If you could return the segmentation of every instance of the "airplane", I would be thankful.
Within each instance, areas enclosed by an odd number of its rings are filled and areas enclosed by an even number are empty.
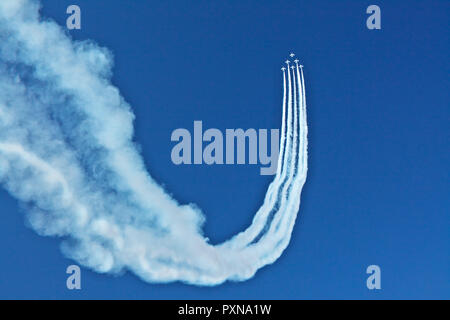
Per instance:
[[[290,57],[294,57],[296,55],[294,53],[290,53]]]
[[[288,60],[286,60],[285,63],[288,64],[291,62]]]
[[[287,69],[284,67],[282,67],[281,70],[284,71]]]
[[[300,61],[297,59],[293,61],[296,63],[298,63]]]

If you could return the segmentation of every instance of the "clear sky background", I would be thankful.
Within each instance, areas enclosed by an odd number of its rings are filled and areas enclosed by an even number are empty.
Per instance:
[[[140,143],[150,174],[182,203],[195,202],[207,216],[204,232],[214,244],[221,242],[247,227],[260,204],[272,177],[259,175],[259,165],[176,166],[171,161],[171,132],[178,127],[193,130],[193,120],[202,120],[204,128],[279,128],[281,121],[282,79],[280,68],[291,51],[305,64],[309,130],[309,170],[299,213],[290,244],[279,260],[259,271],[253,279],[245,282],[229,282],[216,287],[197,287],[180,283],[147,284],[128,272],[120,276],[100,275],[82,267],[82,290],[67,290],[65,268],[74,262],[63,257],[59,249],[60,239],[41,237],[24,225],[24,213],[19,204],[2,189],[0,193],[0,298],[128,299],[268,299],[351,298],[374,299],[403,298],[450,298],[450,190],[449,29],[450,3],[446,1],[249,1],[192,1],[44,0],[42,13],[65,26],[67,5],[78,4],[82,11],[82,30],[69,32],[76,39],[91,39],[111,50],[115,55],[114,82],[135,111],[136,141]],[[366,9],[371,3],[381,7],[382,30],[366,29]],[[373,264],[381,266],[381,291],[366,289],[366,267]]]

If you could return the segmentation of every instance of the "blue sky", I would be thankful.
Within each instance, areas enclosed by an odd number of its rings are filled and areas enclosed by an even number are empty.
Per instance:
[[[0,231],[0,298],[131,299],[259,299],[359,298],[366,299],[401,298],[450,298],[449,175],[449,42],[448,19],[450,7],[447,1],[282,1],[120,1],[44,1],[43,14],[65,26],[67,5],[78,4],[82,11],[82,30],[69,32],[76,39],[92,39],[111,50],[115,55],[114,81],[136,113],[135,132],[150,173],[183,203],[195,202],[207,216],[204,232],[214,243],[222,242],[245,228],[260,205],[271,177],[259,175],[259,165],[226,166],[175,166],[171,161],[171,132],[178,127],[192,130],[193,120],[202,120],[204,128],[278,128],[281,122],[281,65],[292,50],[305,66],[309,132],[309,170],[299,214],[289,247],[277,262],[260,270],[253,279],[245,282],[229,282],[211,289],[181,284],[146,284],[130,273],[119,276],[100,275],[82,267],[82,291],[66,290],[66,267],[74,262],[61,255],[58,239],[41,237],[24,225],[24,213],[19,204],[4,191],[0,191],[1,216]],[[372,264],[380,265],[382,273],[380,292],[366,289],[366,267]],[[371,3],[381,7],[382,30],[371,31],[366,28],[366,9]]]

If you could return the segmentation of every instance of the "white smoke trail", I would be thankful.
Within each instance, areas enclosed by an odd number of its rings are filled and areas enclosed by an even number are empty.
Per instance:
[[[220,245],[211,245],[201,232],[204,217],[194,205],[180,205],[165,192],[151,177],[146,170],[141,157],[132,141],[134,116],[130,108],[110,81],[112,59],[109,52],[90,42],[73,42],[55,22],[40,19],[38,2],[34,0],[1,0],[0,5],[0,182],[13,195],[27,205],[27,217],[31,226],[42,235],[63,237],[62,250],[69,257],[99,272],[109,273],[130,270],[148,282],[180,281],[201,285],[215,285],[228,280],[244,280],[253,276],[258,269],[276,260],[288,245],[299,207],[301,191],[306,178],[307,164],[307,131],[303,71],[287,69],[287,76],[283,71],[283,109],[280,154],[276,176],[270,185],[262,206],[257,212],[251,225],[244,231]]]
[[[283,94],[282,117],[282,121],[280,143],[280,149],[277,167],[277,171],[273,181],[269,186],[263,204],[255,215],[251,225],[244,231],[235,236],[225,244],[236,249],[244,247],[252,243],[257,238],[261,236],[268,224],[268,215],[275,211],[274,207],[279,198],[280,185],[285,181],[286,177],[285,170],[286,166],[284,154],[285,154],[287,134],[287,128],[286,121],[291,121],[286,119],[287,99],[286,101],[287,89],[285,68],[283,66]]]

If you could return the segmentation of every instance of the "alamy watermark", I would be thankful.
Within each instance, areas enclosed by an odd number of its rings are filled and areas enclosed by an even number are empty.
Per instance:
[[[377,5],[369,5],[366,10],[366,13],[371,15],[366,19],[366,25],[369,30],[381,30],[381,8]],[[66,25],[69,30],[75,30],[73,29],[81,30],[81,8],[77,5],[71,5],[66,8],[66,13],[71,15],[66,19]]]
[[[67,289],[72,290],[80,290],[81,288],[81,271],[79,266],[75,265],[71,265],[67,267],[66,272],[66,273],[71,275],[66,279],[66,285]]]
[[[366,13],[371,15],[366,19],[366,25],[369,30],[377,30],[381,29],[381,10],[379,6],[375,5],[371,5],[367,7],[366,12]]]
[[[193,134],[188,130],[184,128],[179,128],[174,130],[171,135],[171,141],[177,142],[173,147],[171,153],[171,159],[173,163],[177,165],[204,164],[211,165],[216,164],[220,165],[247,164],[260,164],[264,166],[260,168],[260,175],[271,175],[276,174],[279,150],[279,129],[270,129],[270,151],[268,147],[269,143],[269,129],[261,129],[257,130],[252,128],[246,130],[240,129],[226,129],[224,134],[219,129],[213,128],[209,128],[203,132],[203,125],[202,121],[194,121],[193,128]]]
[[[367,267],[366,272],[366,273],[371,275],[366,279],[366,285],[369,290],[372,290],[377,289],[377,290],[381,289],[381,268],[377,265],[371,265]]]
[[[66,25],[69,30],[77,29],[81,29],[81,10],[79,6],[77,5],[71,5],[67,7],[66,13],[71,15],[67,18],[66,23]]]

